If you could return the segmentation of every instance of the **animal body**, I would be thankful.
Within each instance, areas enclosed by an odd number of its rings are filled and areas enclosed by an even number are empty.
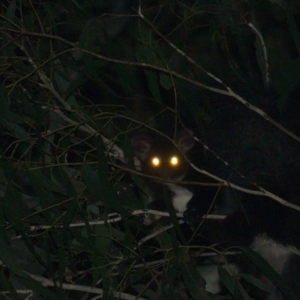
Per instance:
[[[194,146],[193,138],[186,133],[176,137],[175,142],[177,144],[178,148],[170,141],[158,135],[149,134],[148,132],[139,132],[131,141],[134,152],[141,162],[141,168],[144,173],[157,177],[149,182],[152,191],[151,202],[156,204],[157,208],[163,207],[166,204],[163,198],[164,194],[163,190],[166,190],[170,193],[174,207],[177,212],[184,212],[186,209],[186,205],[192,197],[192,193],[186,188],[175,184],[169,181],[176,180],[181,180],[185,177],[189,167],[181,152],[185,153]]]
[[[298,142],[289,137],[258,116],[228,120],[223,118],[216,121],[207,133],[202,136],[204,144],[215,151],[222,159],[217,158],[215,154],[204,149],[199,145],[195,145],[195,141],[191,132],[180,131],[173,142],[161,136],[151,134],[144,132],[139,133],[131,140],[135,155],[141,160],[141,171],[158,178],[149,180],[150,191],[152,189],[150,208],[166,209],[165,198],[171,199],[174,209],[178,212],[184,212],[187,220],[194,223],[199,222],[206,213],[221,214],[228,215],[223,221],[205,220],[200,232],[208,238],[212,243],[218,243],[227,246],[249,246],[267,260],[272,267],[287,281],[291,290],[296,294],[300,295],[300,288],[294,282],[300,279],[300,218],[300,212],[296,210],[283,205],[267,197],[239,192],[228,187],[220,189],[215,186],[211,187],[200,185],[185,185],[185,181],[216,182],[192,169],[183,156],[188,155],[190,160],[196,157],[195,165],[208,171],[227,181],[249,189],[257,190],[261,187],[295,204],[300,204],[300,148]],[[282,293],[268,280],[262,277],[270,289],[269,294],[260,295],[261,299],[285,299]],[[193,153],[193,158],[188,153]],[[183,184],[178,183],[181,179]]]
[[[218,190],[218,186],[217,182],[197,172],[191,168],[184,155],[191,153],[195,146],[195,142],[192,131],[180,130],[173,141],[156,133],[145,132],[141,132],[137,134],[132,138],[131,142],[134,153],[141,161],[141,169],[145,174],[153,176],[153,179],[148,180],[148,184],[150,188],[151,198],[149,207],[159,209],[166,209],[166,197],[170,198],[176,212],[185,212],[188,207],[188,203],[193,202],[198,203],[198,196],[201,196],[202,206],[203,208],[211,206],[211,201],[217,194]],[[219,211],[219,213],[228,213],[233,212],[233,209],[227,207],[226,211]],[[187,184],[193,180],[194,184]]]

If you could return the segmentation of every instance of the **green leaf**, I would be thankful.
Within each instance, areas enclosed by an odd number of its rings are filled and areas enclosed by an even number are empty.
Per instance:
[[[267,293],[270,293],[270,289],[260,280],[250,274],[244,273],[243,272],[239,274],[242,278],[254,286],[263,291]]]
[[[218,271],[220,278],[221,283],[226,287],[231,294],[232,295],[233,295],[235,299],[244,299],[251,300],[251,298],[240,284],[237,278],[233,278],[235,277],[226,270],[226,267],[220,267],[219,266]]]
[[[12,21],[14,20],[17,6],[16,5],[17,1],[15,0],[11,0],[13,1],[10,1],[9,5],[6,11],[5,15],[8,19]]]
[[[94,228],[95,230],[96,240],[96,246],[99,252],[101,252],[104,254],[109,254],[112,246],[112,238],[109,226],[105,225],[98,225]]]
[[[102,200],[102,184],[98,175],[96,171],[86,163],[82,163],[81,173],[83,180],[86,184],[91,194],[93,202],[97,202],[101,200]],[[107,179],[106,181],[104,184],[107,184]]]
[[[184,282],[190,293],[195,300],[200,299],[211,299],[205,290],[205,281],[193,265],[190,262],[185,264],[181,264],[181,266],[183,273],[183,278]]]
[[[174,86],[174,82],[171,79],[170,75],[165,75],[167,74],[160,73],[159,76],[159,82],[162,87],[167,90],[169,90]]]
[[[36,192],[39,196],[46,197],[50,197],[51,193],[54,192],[63,194],[64,193],[63,188],[59,186],[58,182],[56,183],[49,179],[43,171],[42,169],[31,169],[26,172],[27,175]]]
[[[290,33],[297,48],[298,56],[300,55],[300,40],[299,31],[297,23],[297,21],[293,15],[291,14],[294,13],[290,10],[292,9],[288,9],[287,14],[287,23],[289,30]]]
[[[252,249],[248,248],[240,247],[242,248],[239,248],[242,252],[250,261],[254,263],[256,267],[260,269],[274,284],[280,291],[290,299],[297,299],[296,295],[292,292],[286,283],[281,277],[270,265],[264,258],[254,251]]]
[[[156,72],[152,71],[144,70],[145,75],[147,79],[147,83],[150,91],[151,91],[153,97],[157,102],[162,103],[158,82],[158,80]]]

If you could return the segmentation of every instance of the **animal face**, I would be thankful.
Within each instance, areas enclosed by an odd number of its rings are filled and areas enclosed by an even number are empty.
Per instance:
[[[139,133],[131,140],[135,155],[140,159],[142,171],[150,175],[167,180],[179,180],[183,179],[188,170],[189,166],[184,157],[183,153],[185,153],[194,146],[194,141],[190,132],[182,132],[176,137],[174,145],[170,140],[160,137],[152,136],[146,133]]]

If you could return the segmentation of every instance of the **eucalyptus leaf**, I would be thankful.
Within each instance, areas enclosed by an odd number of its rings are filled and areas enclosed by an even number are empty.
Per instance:
[[[286,283],[281,277],[269,264],[264,258],[250,248],[240,248],[244,255],[258,268],[268,277],[281,292],[291,299],[297,299],[297,297],[290,289]]]

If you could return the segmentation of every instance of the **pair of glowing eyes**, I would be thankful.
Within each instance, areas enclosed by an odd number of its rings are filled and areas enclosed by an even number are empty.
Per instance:
[[[174,156],[170,158],[169,162],[171,166],[176,166],[179,164],[179,160],[178,157]],[[161,164],[161,160],[157,157],[153,157],[151,161],[152,165],[156,167],[160,166]]]

